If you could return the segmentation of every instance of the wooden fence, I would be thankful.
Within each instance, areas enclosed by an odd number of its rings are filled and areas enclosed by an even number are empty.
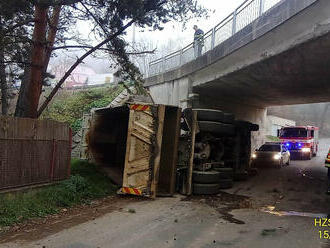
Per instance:
[[[3,117],[0,117],[0,190],[32,185],[47,183],[65,179],[70,176],[71,140],[72,139],[71,130],[67,124],[49,120],[39,120],[23,118]]]

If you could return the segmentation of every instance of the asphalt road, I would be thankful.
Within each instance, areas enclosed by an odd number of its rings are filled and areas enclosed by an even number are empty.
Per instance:
[[[19,247],[72,248],[106,248],[110,247],[121,248],[138,248],[187,247],[191,248],[198,247],[206,248],[217,247],[249,248],[268,247],[291,247],[308,248],[329,247],[325,238],[320,239],[320,231],[330,229],[314,226],[315,217],[326,217],[330,212],[330,196],[326,195],[326,170],[323,166],[326,151],[330,145],[330,139],[322,140],[319,156],[310,161],[292,161],[290,166],[279,169],[261,169],[258,175],[245,182],[236,183],[232,189],[213,197],[186,197],[178,195],[171,198],[159,198],[154,201],[126,202],[122,209],[111,212],[95,219],[58,232],[38,240],[20,239],[10,243],[2,243],[0,247],[13,248]]]

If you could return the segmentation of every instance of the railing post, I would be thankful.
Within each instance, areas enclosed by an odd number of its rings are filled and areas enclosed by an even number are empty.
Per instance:
[[[259,17],[263,14],[264,10],[265,2],[265,0],[258,0],[260,1],[259,12]]]
[[[166,59],[165,58],[167,57],[163,57],[162,60],[162,72],[160,73],[164,73],[165,71],[165,65]]]
[[[237,9],[236,9],[233,14],[233,21],[232,30],[232,34],[233,36],[236,32],[237,17]]]
[[[151,62],[150,62],[148,63],[147,64],[147,77],[149,77],[150,73],[150,66]]]
[[[211,48],[212,50],[215,46],[215,33],[216,31],[215,26],[212,30],[212,34],[211,38],[212,36],[211,41]]]
[[[183,49],[180,50],[180,54],[179,61],[180,59],[179,63],[179,66],[181,66],[183,62]]]

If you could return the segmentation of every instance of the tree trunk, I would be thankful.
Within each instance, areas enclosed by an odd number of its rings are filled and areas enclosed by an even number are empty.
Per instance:
[[[4,59],[5,61],[3,42],[4,36],[2,28],[1,28],[3,24],[2,21],[1,16],[0,19],[0,81],[1,97],[2,113],[3,115],[7,115],[8,113],[8,90],[6,76],[5,66]]]
[[[21,117],[38,118],[37,112],[41,93],[43,76],[44,68],[45,54],[46,40],[47,18],[47,9],[39,6],[35,6],[35,24],[33,34],[33,44],[31,54],[31,65],[29,70],[25,71],[26,79],[22,83],[22,87],[20,91],[18,102],[16,107],[15,116]]]
[[[57,6],[53,8],[52,16],[50,22],[50,26],[47,38],[47,46],[45,52],[44,70],[43,72],[44,76],[45,74],[47,71],[47,70],[51,55],[54,45],[57,32],[58,28],[59,21],[61,9],[61,6]]]
[[[7,115],[8,113],[8,89],[7,84],[5,67],[4,60],[4,50],[2,46],[0,44],[0,75],[1,93],[1,99],[2,111],[2,115]],[[1,44],[1,40],[0,42]]]

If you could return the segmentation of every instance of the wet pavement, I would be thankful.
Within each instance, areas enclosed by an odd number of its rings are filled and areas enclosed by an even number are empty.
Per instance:
[[[260,169],[258,174],[247,181],[235,183],[234,188],[212,197],[187,197],[178,195],[171,198],[159,198],[154,201],[129,202],[107,214],[86,222],[34,240],[30,238],[32,234],[28,233],[9,243],[1,243],[0,247],[13,248],[17,247],[74,248],[82,248],[129,247],[140,248],[153,247],[157,248],[168,247],[200,247],[204,248],[219,247],[247,248],[270,247],[286,247],[308,248],[329,247],[329,238],[330,227],[320,225],[319,218],[326,218],[330,212],[330,196],[325,194],[327,181],[326,170],[323,166],[325,155],[330,144],[330,139],[322,141],[319,156],[310,161],[291,161],[291,165],[280,169]]]

